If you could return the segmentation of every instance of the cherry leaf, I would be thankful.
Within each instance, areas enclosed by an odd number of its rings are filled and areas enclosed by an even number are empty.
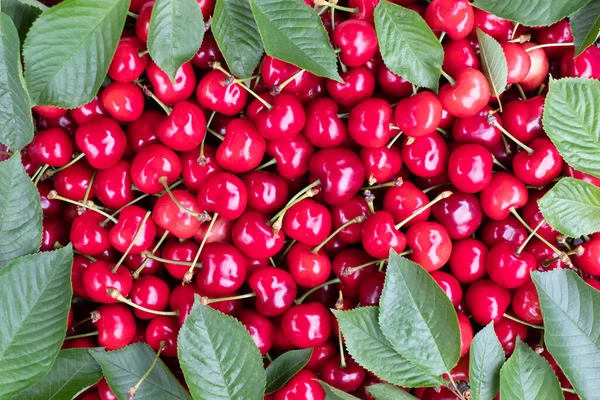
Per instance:
[[[499,17],[520,23],[526,26],[547,26],[557,22],[585,6],[591,0],[531,0],[527,1],[519,0],[474,0],[473,6],[487,11]]]
[[[358,398],[352,395],[338,389],[330,385],[325,382],[315,379],[321,386],[325,392],[327,400],[359,400]]]
[[[21,42],[23,42],[30,27],[34,20],[42,13],[43,10],[48,8],[39,2],[39,6],[33,6],[25,3],[19,0],[0,0],[0,3],[2,12],[9,16],[12,20],[18,31]]]
[[[310,359],[313,349],[309,348],[310,349],[293,350],[286,352],[273,361],[266,369],[266,387],[265,394],[270,394],[278,390],[282,387],[297,373],[304,368]]]
[[[499,390],[500,370],[505,360],[505,353],[495,333],[492,322],[476,334],[471,344],[470,351],[469,373],[471,389],[473,398],[481,400],[491,400],[495,397]]]
[[[379,384],[371,385],[365,387],[368,392],[377,400],[416,400],[417,398],[398,387],[390,384],[381,383]]]
[[[476,36],[480,46],[480,54],[482,69],[488,81],[494,97],[498,98],[501,93],[505,90],[507,84],[508,68],[505,54],[501,46],[494,38],[477,28]],[[500,109],[502,110],[501,102],[500,104]]]
[[[569,17],[571,30],[574,38],[575,50],[575,56],[581,54],[584,50],[595,42],[600,33],[600,0],[592,0],[590,3]]]

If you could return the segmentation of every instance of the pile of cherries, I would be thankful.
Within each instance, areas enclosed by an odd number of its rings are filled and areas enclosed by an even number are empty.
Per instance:
[[[146,44],[153,1],[132,0],[131,11],[140,17],[129,20],[108,72],[110,81],[89,104],[70,110],[47,106],[34,107],[38,133],[22,154],[23,164],[38,186],[44,214],[42,251],[71,243],[76,252],[71,282],[75,293],[65,348],[102,346],[111,351],[142,340],[161,353],[161,357],[180,379],[176,337],[198,293],[202,302],[243,322],[263,355],[268,358],[294,348],[315,348],[308,366],[267,399],[325,399],[315,377],[363,399],[373,399],[364,388],[380,380],[339,351],[337,325],[329,308],[345,309],[378,304],[390,248],[405,255],[431,273],[456,307],[461,331],[461,355],[467,355],[473,334],[491,321],[507,355],[512,352],[518,335],[552,362],[535,327],[543,323],[536,291],[529,277],[530,271],[572,267],[599,290],[600,235],[574,240],[562,237],[544,221],[536,202],[560,176],[571,176],[600,186],[600,180],[568,167],[544,131],[541,122],[548,76],[600,78],[600,50],[592,45],[574,60],[573,38],[567,20],[539,29],[524,28],[473,7],[465,0],[394,0],[419,13],[441,38],[445,54],[440,94],[417,88],[393,73],[381,62],[372,13],[379,0],[349,0],[344,6],[321,1],[316,9],[337,8],[336,13],[322,12],[322,20],[339,55],[344,84],[322,78],[265,55],[254,78],[238,79],[228,73],[214,38],[208,32],[197,55],[178,70],[174,83],[149,57]],[[475,32],[477,27],[500,42],[507,58],[509,89],[501,95],[501,110],[482,71]],[[420,399],[456,399],[450,389],[412,389]],[[104,380],[80,396],[86,400],[115,398]],[[455,380],[468,380],[468,356],[452,372]],[[215,0],[198,0],[207,21]],[[564,387],[570,385],[553,363]]]

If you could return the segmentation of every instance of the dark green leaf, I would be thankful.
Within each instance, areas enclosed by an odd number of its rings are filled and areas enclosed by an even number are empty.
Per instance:
[[[526,1],[520,0],[475,0],[473,6],[483,9],[499,17],[520,23],[527,26],[547,26],[559,21],[578,10],[587,4],[591,0],[530,0]]]
[[[416,398],[410,394],[396,386],[389,384],[382,383],[378,384],[372,385],[366,387],[366,390],[377,400],[416,400]]]
[[[0,211],[0,267],[4,266],[12,259],[38,251],[41,245],[42,225],[42,211],[38,192],[23,168],[20,155],[17,153],[7,160],[0,163]]]
[[[98,91],[104,79],[123,29],[130,0],[69,0],[52,7],[46,11],[33,23],[24,45],[25,77],[33,103],[41,105],[51,105],[69,108],[76,107],[91,101]]]
[[[429,273],[419,265],[391,251],[384,286],[380,300],[380,311],[379,322],[382,332],[397,352],[435,376],[451,370],[456,364],[460,356],[460,334],[456,312],[449,299]]]
[[[517,337],[514,353],[502,367],[500,375],[500,392],[503,400],[559,400],[564,398],[558,379],[549,363],[543,357],[536,353],[526,344]]]
[[[99,348],[89,350],[91,354],[101,366],[104,375],[109,386],[119,400],[127,400],[127,393],[140,379],[148,370],[155,358],[155,353],[146,343],[135,343],[119,350],[107,352],[103,349]],[[161,360],[160,358],[152,370],[135,392],[135,400],[180,399],[191,400],[190,396]]]
[[[582,235],[593,233],[600,230],[600,188],[592,184],[571,178],[562,178],[539,202],[539,207],[546,221],[553,227],[560,232],[570,237],[576,238]]]
[[[263,47],[260,35],[249,4],[248,0],[217,0],[213,14],[211,29],[215,39],[232,74],[238,77],[251,77],[261,58],[263,53]]]
[[[381,1],[375,10],[375,25],[381,53],[384,63],[391,71],[418,86],[425,87],[437,90],[444,54],[441,44],[423,19],[418,13],[386,1]]]
[[[19,34],[20,41],[23,42],[30,27],[34,20],[41,14],[42,10],[39,8],[25,4],[19,0],[1,0],[0,3],[2,12],[8,15],[12,20]]]
[[[588,285],[573,271],[562,269],[557,269],[546,273],[532,272],[532,279],[538,291],[542,313],[544,318],[544,339],[547,348],[582,399],[596,399],[600,390],[600,292]]]
[[[545,102],[543,117],[543,126],[546,132],[566,162],[575,169],[600,177],[600,164],[598,155],[600,154],[600,114],[600,102],[596,101],[600,98],[600,81],[594,79],[574,78],[566,78],[558,80],[551,80],[549,90]]]
[[[499,391],[500,370],[505,360],[505,353],[495,333],[492,322],[474,336],[470,349],[470,355],[469,372],[470,382],[473,399],[478,400],[492,400]]]
[[[497,97],[504,91],[507,84],[508,68],[505,54],[501,46],[494,38],[477,28],[477,37],[480,47],[480,54],[482,69],[489,83],[490,88],[494,97]]]
[[[337,319],[345,340],[347,350],[354,360],[364,368],[370,371],[383,380],[398,385],[407,387],[436,386],[444,384],[442,379],[433,375],[428,371],[413,363],[397,353],[382,333],[378,323],[379,307],[361,307],[347,311],[333,311]]]
[[[148,48],[150,55],[157,65],[174,81],[178,69],[192,58],[200,47],[204,34],[204,24],[201,11],[196,0],[157,0],[153,6],[148,35]]]
[[[4,13],[0,13],[0,142],[6,145],[12,150],[19,150],[26,146],[32,139],[34,130],[30,107],[30,100],[24,85],[21,69],[20,47],[18,33],[10,17]]]
[[[58,354],[66,332],[67,320],[72,295],[71,284],[71,267],[73,254],[71,244],[59,250],[21,257],[13,261],[0,271],[0,336],[0,399],[10,398],[41,380],[50,370]]]
[[[312,354],[312,349],[304,349],[300,350],[294,350],[286,352],[273,361],[266,370],[266,389],[265,394],[269,394],[278,390],[282,387],[297,373],[306,366]]]
[[[592,0],[591,2],[577,12],[570,16],[570,26],[573,34],[575,47],[575,55],[577,56],[596,41],[600,32],[600,0]]]
[[[88,349],[69,349],[60,351],[52,368],[48,374],[39,382],[12,399],[15,400],[30,400],[35,399],[58,400],[70,400],[74,398],[77,393],[99,381],[102,377],[102,371],[100,366],[90,354]]]
[[[251,7],[266,53],[273,57],[287,62],[309,71],[316,75],[342,82],[337,70],[337,58],[332,48],[327,34],[319,17],[312,8],[302,1],[294,0],[250,0]]]
[[[318,380],[316,380],[321,386],[325,392],[326,396],[326,400],[360,400],[354,396],[340,390],[330,385],[325,382]]]
[[[194,398],[217,400],[263,400],[266,379],[261,355],[253,340],[243,325],[235,319],[206,306],[201,305],[196,301],[189,316],[180,331],[178,341],[178,352],[181,365],[187,383]]]

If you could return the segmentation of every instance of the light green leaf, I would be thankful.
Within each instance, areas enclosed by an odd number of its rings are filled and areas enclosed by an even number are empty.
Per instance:
[[[294,0],[250,0],[250,4],[266,53],[273,57],[287,62],[309,71],[313,74],[342,82],[337,70],[337,58],[331,46],[328,35],[319,17],[312,8],[302,1]]]
[[[367,386],[366,389],[377,400],[414,400],[418,399],[407,392],[393,385],[383,383]]]
[[[415,12],[387,1],[381,1],[375,9],[375,25],[381,53],[384,63],[391,71],[418,86],[430,88],[437,91],[444,54],[441,44],[421,16]]]
[[[306,366],[312,354],[313,348],[308,349],[294,350],[286,352],[273,361],[266,369],[266,389],[265,394],[269,394],[278,390],[282,387],[297,373]]]
[[[23,83],[21,67],[20,47],[18,33],[10,17],[4,13],[0,13],[0,142],[6,145],[12,150],[20,150],[32,140],[34,131],[33,122],[30,109],[30,100]]]
[[[444,380],[408,360],[396,352],[381,331],[378,321],[379,307],[361,307],[347,311],[333,311],[338,321],[340,328],[343,333],[347,350],[354,360],[364,368],[370,371],[380,378],[390,383],[407,387],[436,386],[444,384]]]
[[[0,163],[0,212],[0,267],[4,266],[12,259],[38,251],[41,245],[42,225],[42,213],[39,194],[23,168],[20,155],[17,153],[7,160]]]
[[[526,1],[520,0],[474,0],[473,6],[483,9],[499,17],[520,23],[526,26],[547,26],[559,21],[578,10],[587,4],[591,0],[530,0]]]
[[[507,362],[502,366],[500,374],[500,392],[503,400],[559,400],[564,398],[558,379],[549,363],[543,357],[536,353],[526,344],[518,336],[514,352]]]
[[[193,397],[200,399],[223,400],[263,400],[265,385],[265,374],[261,355],[253,340],[243,325],[238,321],[207,306],[200,305],[196,300],[194,305],[179,334],[178,341],[178,352],[182,370]]]
[[[12,20],[17,29],[21,43],[25,40],[26,34],[34,20],[42,13],[42,9],[24,3],[20,0],[1,0],[0,3],[2,12],[8,15]]]
[[[16,259],[0,270],[0,335],[0,399],[10,398],[41,380],[50,370],[58,354],[66,333],[67,319],[72,296],[71,281],[72,247],[69,245],[59,250],[26,256]]]
[[[204,34],[204,24],[201,11],[196,0],[157,0],[153,6],[148,35],[148,49],[151,57],[155,62],[169,77],[173,82],[179,68],[193,57],[200,47]]]
[[[494,398],[499,391],[500,370],[505,360],[505,353],[496,335],[493,326],[491,322],[474,336],[470,349],[470,356],[469,371],[470,383],[472,394],[474,400],[490,400]]]
[[[325,382],[315,379],[321,386],[325,392],[326,396],[326,400],[359,400],[358,398],[352,395],[342,391],[330,385]]]
[[[30,400],[35,399],[58,400],[71,400],[82,390],[98,382],[102,377],[102,371],[100,366],[90,354],[88,349],[68,349],[60,351],[52,368],[48,374],[39,382],[12,399],[15,400]]]
[[[148,370],[155,358],[155,353],[146,343],[136,343],[118,350],[108,352],[101,348],[89,349],[90,353],[100,365],[109,386],[119,400],[128,400],[127,393],[140,379]],[[152,370],[135,392],[135,400],[178,399],[191,400],[190,396],[161,360],[159,359]]]
[[[600,177],[600,123],[600,102],[596,101],[600,98],[600,81],[594,79],[574,78],[566,78],[558,80],[551,80],[548,93],[546,97],[542,122],[546,132],[557,148],[560,154],[569,165],[578,170]]]
[[[596,399],[600,390],[600,292],[588,285],[573,271],[562,269],[557,269],[546,273],[533,272],[531,275],[538,292],[542,312],[544,319],[544,335],[545,345],[582,399]]]
[[[460,334],[456,312],[449,299],[429,273],[417,264],[391,251],[384,286],[380,300],[379,324],[383,333],[396,351],[435,376],[448,372],[456,365],[460,356]]]
[[[26,39],[23,50],[25,65],[25,77],[32,102],[39,105],[52,105],[67,108],[73,108],[87,103],[93,99],[103,82],[123,29],[130,0],[69,0],[52,7],[41,15],[33,24]]]
[[[563,178],[549,191],[545,194],[539,202],[539,206],[545,220],[554,228],[567,236],[576,238],[580,236],[596,232],[600,230],[600,188],[592,184],[571,178]]]
[[[211,29],[218,46],[221,51],[229,69],[234,76],[245,78],[252,75],[262,56],[263,52],[263,47],[260,35],[249,4],[248,0],[217,0],[213,14]]]
[[[574,38],[575,50],[576,48],[575,55],[577,56],[596,41],[600,33],[600,0],[592,0],[590,3],[569,17],[571,30]]]
[[[480,46],[480,54],[482,69],[488,81],[491,90],[494,97],[498,97],[505,89],[507,84],[508,68],[505,54],[501,46],[494,38],[477,28],[476,36]]]

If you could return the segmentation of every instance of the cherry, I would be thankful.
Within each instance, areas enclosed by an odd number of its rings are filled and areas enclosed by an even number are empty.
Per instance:
[[[343,363],[346,365],[341,365],[339,355],[324,362],[320,371],[322,380],[334,387],[346,392],[352,392],[358,388],[366,377],[366,371],[352,359],[348,357]]]
[[[528,199],[528,193],[525,184],[518,179],[513,175],[507,172],[499,172],[494,174],[490,183],[481,193],[480,200],[481,205],[484,212],[487,216],[495,220],[501,220],[506,218],[510,213],[510,208],[519,208],[526,204]]]
[[[201,10],[203,17],[204,20],[206,21],[210,19],[214,9],[216,1],[214,0],[196,0]]]
[[[236,176],[226,172],[216,172],[209,177],[200,189],[198,193],[198,205],[206,211],[217,213],[224,218],[230,220],[234,220],[241,216],[246,207],[247,201],[247,191],[241,179]]]
[[[246,105],[248,98],[248,93],[237,83],[232,83],[225,86],[221,83],[228,78],[226,74],[220,71],[214,70],[204,75],[198,84],[196,91],[196,95],[198,103],[201,107],[229,116],[233,116],[241,112]]]
[[[507,83],[510,84],[517,83],[523,80],[528,74],[531,67],[531,59],[521,44],[506,42],[501,44],[507,61],[508,68]]]
[[[467,193],[475,193],[484,189],[490,182],[492,178],[493,158],[489,151],[483,146],[476,144],[466,144],[456,147],[451,153],[448,164],[448,174],[451,182],[457,189]]]
[[[326,342],[331,331],[331,319],[329,311],[321,303],[309,303],[305,304],[296,305],[288,309],[283,315],[281,325],[284,333],[292,344],[299,348],[309,348],[322,345]]]
[[[335,274],[340,280],[343,285],[346,292],[358,293],[359,288],[365,279],[378,270],[376,265],[380,260],[375,260],[362,250],[354,248],[341,250],[334,258],[332,264],[332,269]]]
[[[28,145],[29,155],[33,162],[40,165],[47,164],[54,167],[60,167],[64,166],[70,162],[73,154],[73,147],[71,139],[62,129],[56,127],[39,131],[34,137],[32,142]]]
[[[136,35],[142,42],[146,43],[148,39],[148,33],[150,24],[150,20],[153,8],[154,2],[153,0],[144,3],[139,10],[138,17],[135,28]]]
[[[481,69],[479,58],[470,43],[468,39],[461,39],[459,40],[448,40],[443,43],[444,54],[444,58],[442,66],[442,69],[452,77],[456,77],[459,72],[466,68]],[[477,8],[476,11],[480,11]]]
[[[153,144],[143,149],[137,153],[132,162],[131,171],[132,181],[138,189],[147,194],[155,194],[164,190],[164,186],[159,180],[162,176],[166,177],[168,184],[172,184],[179,176],[181,172],[181,164],[175,152],[164,146],[157,144]]]
[[[570,48],[564,52],[560,66],[561,75],[564,77],[575,77],[596,79],[600,79],[600,50],[594,46],[590,46],[575,58],[575,53],[573,48]]]
[[[109,230],[103,226],[104,216],[91,210],[88,210],[74,219],[70,233],[70,239],[75,250],[87,255],[96,255],[102,253],[110,247]]]
[[[237,313],[236,317],[247,329],[259,350],[262,355],[265,355],[271,348],[273,344],[274,334],[274,327],[272,322],[264,316],[254,311],[246,309]]]
[[[487,270],[488,274],[493,281],[508,289],[520,287],[530,280],[530,271],[535,269],[536,261],[534,257],[529,253],[515,248],[512,244],[505,242],[499,242],[490,249],[487,260]]]
[[[458,322],[459,322],[460,338],[460,356],[462,357],[469,353],[470,347],[473,337],[473,330],[470,322],[468,318],[461,312],[457,312]]]
[[[449,265],[453,276],[462,284],[470,284],[483,278],[486,274],[486,267],[488,251],[487,247],[480,241],[470,238],[466,238],[453,242],[452,252],[449,261]]]
[[[72,268],[71,281],[74,294],[81,297],[88,297],[87,293],[83,285],[82,278],[83,273],[88,266],[93,262],[89,259],[81,255],[76,254],[73,259]]]
[[[320,249],[316,252],[311,252],[311,247],[302,243],[297,243],[291,247],[287,255],[287,261],[288,269],[295,281],[298,285],[307,288],[312,288],[321,285],[326,281],[331,272],[331,263],[324,251]]]
[[[115,210],[121,208],[134,199],[130,169],[131,162],[125,160],[121,160],[112,167],[97,171],[93,184],[92,189],[94,193],[104,206]]]
[[[565,19],[559,21],[552,25],[546,27],[542,27],[533,31],[535,42],[541,44],[568,43],[573,42],[573,36],[571,30],[569,20]],[[543,49],[549,58],[555,60],[560,59],[565,52],[570,49],[567,47],[561,47],[556,46],[552,47],[547,47]]]
[[[473,9],[467,0],[433,0],[426,9],[425,16],[425,20],[431,29],[446,32],[450,38],[457,40],[465,38],[471,31],[474,25],[474,14]]]
[[[370,213],[367,203],[363,197],[358,195],[353,197],[344,204],[338,206],[334,206],[330,208],[333,227],[336,230],[354,218],[361,216],[369,217]],[[364,223],[356,223],[347,226],[339,232],[336,236],[345,242],[350,244],[357,243],[361,241]]]
[[[76,108],[70,110],[70,114],[77,124],[81,125],[82,124],[90,121],[96,118],[106,116],[108,115],[107,111],[104,108],[100,99],[101,93],[100,91],[90,102],[86,104]]]
[[[547,271],[558,268],[568,268],[562,260],[565,260],[564,255],[559,256],[557,253],[540,240],[534,238],[526,244],[525,250],[535,258],[536,262],[536,269],[541,272]]]
[[[503,317],[494,324],[494,330],[507,356],[511,355],[513,353],[517,338],[518,336],[522,341],[526,340],[528,332],[528,327],[524,325],[505,317]]]
[[[144,105],[145,99],[141,89],[133,83],[112,82],[105,87],[101,95],[101,100],[104,107],[113,118],[120,122],[131,122],[139,118],[142,114],[144,110]]]
[[[44,216],[42,220],[42,237],[40,251],[52,251],[57,243],[63,246],[68,243],[68,231],[69,227],[64,225],[61,220],[55,217]]]
[[[298,178],[304,176],[309,169],[309,164],[314,152],[314,148],[304,135],[298,135],[291,139],[274,140],[267,142],[267,153],[276,160],[277,171],[280,176],[288,180]]]
[[[180,154],[180,161],[182,168],[181,174],[183,179],[184,184],[192,193],[196,193],[212,173],[222,171],[222,169],[216,161],[215,155],[216,151],[212,146],[205,145],[201,156],[199,148]]]
[[[596,236],[589,241],[582,243],[583,251],[581,255],[577,255],[573,258],[574,264],[584,272],[591,275],[600,275],[600,237]]]
[[[547,192],[547,190],[534,190],[529,192],[529,199],[522,209],[522,216],[526,223],[531,227],[537,227],[537,233],[545,239],[551,242],[555,241],[559,232],[550,226],[545,220],[539,208],[538,202]],[[537,226],[541,223],[541,226]]]
[[[192,103],[185,101],[177,103],[169,115],[156,126],[156,135],[165,145],[174,150],[179,151],[189,151],[198,147],[205,137],[206,129],[206,121],[202,110],[197,106]]]
[[[484,225],[481,236],[483,242],[489,249],[497,243],[505,241],[511,243],[516,247],[520,246],[528,235],[526,228],[513,216],[509,214],[506,218],[498,220],[493,220],[489,221]]]
[[[504,147],[502,140],[502,132],[497,127],[490,123],[488,118],[491,108],[487,105],[478,113],[472,116],[463,118],[457,118],[452,127],[452,135],[455,142],[460,143],[470,143],[482,145],[491,151],[498,145]],[[495,116],[495,121],[502,126],[502,122],[496,113]]]
[[[267,222],[263,214],[254,211],[250,211],[242,215],[235,223],[232,236],[235,247],[241,251],[246,256],[252,258],[268,258],[277,254],[283,247],[285,241],[285,237],[281,231],[276,235],[273,229]]]
[[[280,315],[290,308],[293,303],[297,293],[297,287],[295,281],[289,273],[279,268],[267,266],[256,271],[249,277],[248,284],[256,295],[255,307],[258,312],[267,317],[272,317]]]
[[[195,300],[195,295],[200,295],[198,288],[194,285],[178,285],[171,293],[169,300],[169,309],[180,312],[177,318],[180,326],[182,325],[189,315],[194,304]],[[220,305],[226,302],[218,302],[214,305]]]
[[[167,230],[176,237],[182,239],[188,239],[195,235],[204,219],[203,211],[199,206],[194,195],[182,190],[173,190],[170,195],[166,194],[162,195],[157,201],[154,206],[152,216],[156,224],[163,229]],[[179,204],[177,204],[173,201],[172,196],[176,199]]]
[[[429,178],[442,174],[447,168],[448,156],[448,148],[442,137],[436,132],[429,135],[418,137],[405,141],[402,147],[402,159],[409,171],[420,177]]]
[[[563,161],[554,144],[547,138],[542,137],[532,140],[529,146],[533,152],[522,151],[516,154],[512,162],[514,173],[520,180],[526,184],[538,186],[543,186],[550,183],[561,174],[563,166]]]
[[[453,240],[466,238],[471,235],[477,230],[481,223],[483,215],[477,198],[473,195],[458,192],[449,197],[444,199],[432,206],[432,211],[434,216],[439,223],[446,228],[449,236]]]
[[[68,109],[52,106],[35,106],[31,108],[34,112],[43,117],[49,119],[55,119],[60,117],[64,115],[69,111]]]
[[[241,287],[244,282],[246,275],[246,261],[242,254],[236,248],[229,244],[220,242],[213,242],[205,245],[200,256],[202,267],[197,275],[196,284],[201,291],[213,296],[218,296],[227,295],[235,291]]]
[[[528,282],[517,289],[514,293],[511,304],[511,307],[515,315],[519,318],[531,324],[542,324],[543,322],[539,299],[535,285],[531,282]]]
[[[164,311],[167,307],[169,302],[170,292],[169,286],[161,279],[154,276],[144,276],[134,281],[130,293],[130,299],[135,304],[156,311]],[[133,312],[136,317],[142,319],[152,319],[156,315],[139,309],[134,308]]]
[[[306,106],[306,122],[303,133],[312,145],[320,148],[333,147],[339,146],[346,141],[347,133],[347,129],[345,124],[337,117],[338,108],[337,104],[332,99],[322,97],[314,100]]]
[[[193,93],[196,86],[196,77],[192,65],[188,62],[183,64],[176,72],[175,80],[171,81],[167,74],[163,71],[151,60],[146,69],[146,74],[152,85],[153,90],[156,97],[165,104],[169,106],[188,99]]]
[[[511,296],[507,289],[489,280],[483,279],[472,284],[468,289],[466,293],[466,305],[471,313],[473,320],[479,324],[484,326],[493,321],[497,323],[502,317],[510,303]]]
[[[285,214],[283,218],[283,230],[287,236],[307,245],[316,246],[325,240],[331,231],[332,225],[331,215],[328,208],[311,199],[305,199],[290,207]]]
[[[589,277],[584,279],[585,282],[592,287],[597,290],[600,291],[600,281],[597,280],[593,278]]]
[[[134,276],[153,276],[157,275],[161,272],[163,268],[163,264],[161,262],[154,259],[146,258],[145,254],[128,254],[123,263],[131,272],[135,272]],[[156,247],[156,243],[153,242],[150,248],[153,249]],[[140,272],[136,272],[136,271],[141,268]]]
[[[364,180],[364,168],[358,156],[353,152],[349,150],[341,148],[331,148],[321,150],[313,155],[310,161],[310,172],[318,178],[321,184],[322,192],[324,201],[331,205],[340,205],[345,203],[358,192]]]
[[[162,248],[161,257],[166,260],[181,261],[188,263],[192,262],[200,247],[193,241],[168,240]],[[176,263],[170,263],[165,261],[164,264],[169,274],[178,280],[183,280],[185,274],[188,270],[189,266]]]
[[[474,8],[474,29],[478,28],[493,37],[497,40],[503,42],[509,39],[514,27],[511,21],[498,17],[482,9]]]
[[[162,122],[165,117],[164,114],[156,110],[145,110],[140,118],[132,122],[128,126],[128,142],[132,150],[137,153],[142,149],[152,144],[157,144],[161,142],[156,134],[156,127]]]
[[[153,317],[146,328],[145,335],[145,341],[153,350],[158,351],[166,342],[166,346],[162,347],[161,355],[168,357],[177,357],[177,337],[179,330],[178,322],[176,317],[160,315]]]
[[[394,249],[398,253],[402,252],[406,246],[406,239],[403,233],[396,229],[392,215],[385,211],[378,211],[370,216],[365,222],[363,230],[362,244],[366,252],[371,256],[377,259],[383,259],[389,256],[390,249]]]
[[[98,331],[98,344],[106,349],[110,351],[119,349],[131,343],[135,336],[136,332],[136,323],[133,315],[128,308],[120,304],[107,304],[99,307],[93,312],[94,324]]]
[[[359,287],[359,301],[362,306],[375,306],[379,304],[379,300],[382,292],[385,279],[385,273],[381,272],[374,272],[373,274],[369,275]]]
[[[215,39],[213,35],[207,33],[204,37],[201,46],[192,59],[191,63],[195,66],[202,69],[207,70],[211,69],[211,63],[216,61],[221,63],[223,60],[223,55],[219,49]]]
[[[483,109],[487,104],[490,97],[490,90],[489,85],[484,75],[478,70],[471,68],[466,68],[457,73],[455,84],[449,83],[441,87],[439,94],[439,98],[443,108],[456,117],[466,117],[475,115]],[[461,0],[456,2],[456,4],[462,3],[467,1]],[[447,0],[438,0],[441,1],[449,1]]]
[[[600,187],[600,178],[595,177],[589,174],[576,170],[570,166],[565,162],[563,170],[564,175],[593,184],[594,185]]]
[[[316,381],[317,377],[314,373],[308,370],[302,370],[295,375],[280,389],[276,392],[274,394],[273,400],[325,400],[325,393],[319,383]]]
[[[275,95],[282,91],[286,93],[297,94],[303,89],[314,76],[310,73],[284,61],[266,55],[262,60],[260,73],[262,80],[268,89],[272,90]],[[280,85],[284,87],[279,89]],[[290,78],[291,80],[287,82]]]
[[[279,175],[274,173],[262,171],[254,171],[249,173],[242,178],[248,193],[248,205],[253,209],[263,213],[272,213],[281,209],[285,204],[288,198],[288,189],[287,182]]]
[[[248,114],[249,118],[254,121],[259,132],[266,140],[285,139],[290,139],[296,136],[303,129],[306,119],[305,112],[299,100],[291,94],[283,93],[274,97],[267,93],[260,96],[272,106],[270,108],[257,99],[252,102],[249,107]],[[252,113],[249,111],[252,107]]]
[[[527,52],[531,60],[531,66],[529,72],[525,78],[520,81],[520,84],[524,91],[532,91],[537,90],[546,79],[548,75],[549,67],[549,63],[546,54],[542,48],[538,48]],[[522,44],[526,51],[531,47],[537,46],[532,42]]]
[[[97,169],[102,169],[109,168],[117,164],[125,152],[127,141],[125,134],[117,122],[111,119],[103,117],[100,117],[80,125],[76,132],[75,139],[78,147],[85,155],[87,160],[91,166]]]
[[[37,184],[37,189],[39,193],[42,210],[44,216],[52,216],[57,217],[62,215],[65,208],[65,203],[59,200],[55,199],[49,199],[48,196],[49,192],[53,190],[52,181],[42,181]]]
[[[458,280],[453,276],[445,272],[439,271],[431,271],[431,276],[442,289],[455,307],[459,304],[462,299],[462,289]]]
[[[156,227],[150,218],[146,218],[143,224],[146,213],[146,209],[133,205],[123,209],[119,215],[119,220],[113,227],[110,232],[110,241],[113,247],[119,251],[124,253],[137,254],[149,248],[153,241],[156,235]]]
[[[405,181],[399,186],[392,186],[385,193],[383,201],[383,209],[392,215],[395,223],[399,223],[411,215],[416,210],[428,203],[427,195],[417,188],[412,182]],[[431,208],[426,208],[403,226],[408,227],[418,222],[426,221],[429,217],[431,212]]]
[[[348,131],[350,135],[359,145],[369,148],[376,148],[384,146],[390,140],[390,130],[389,126],[392,115],[392,107],[384,100],[376,98],[371,98],[360,103],[354,107],[350,113],[348,121]]]
[[[528,145],[533,139],[544,135],[542,124],[542,113],[545,100],[543,96],[537,96],[526,100],[522,100],[512,101],[505,104],[502,114],[502,119],[504,128],[520,141]]]
[[[310,358],[305,368],[306,368],[312,371],[319,371],[324,362],[332,357],[336,354],[336,346],[332,342],[328,341],[324,345],[320,346],[314,348]]]
[[[266,150],[266,141],[256,128],[252,122],[239,118],[231,121],[227,124],[225,139],[216,151],[216,158],[217,162],[220,166],[228,171],[236,173],[242,173],[247,172],[259,166]]]
[[[146,53],[140,57],[139,53],[147,49],[144,43],[135,37],[121,37],[107,73],[109,77],[115,81],[124,83],[133,81],[139,78],[144,71],[148,63],[149,57]]]
[[[115,303],[119,301],[107,294],[107,289],[112,288],[118,290],[120,294],[126,297],[129,293],[132,287],[132,278],[129,271],[125,268],[119,268],[113,272],[113,264],[100,260],[92,263],[86,268],[82,276],[83,285],[87,294],[92,300],[103,303]]]
[[[414,251],[410,256],[411,260],[419,264],[429,272],[439,269],[449,260],[452,249],[452,244],[446,230],[442,225],[432,222],[420,222],[410,227],[406,234],[406,239],[408,246]]]
[[[377,37],[374,26],[366,21],[355,19],[350,19],[336,26],[333,32],[332,39],[332,43],[341,49],[340,59],[343,64],[352,67],[357,67],[365,63],[374,56],[378,49]]]
[[[431,92],[426,91],[417,94],[411,97],[400,100],[395,110],[395,122],[403,133],[412,137],[416,137],[428,135],[434,132],[439,125],[442,114],[442,107],[438,98]]]

